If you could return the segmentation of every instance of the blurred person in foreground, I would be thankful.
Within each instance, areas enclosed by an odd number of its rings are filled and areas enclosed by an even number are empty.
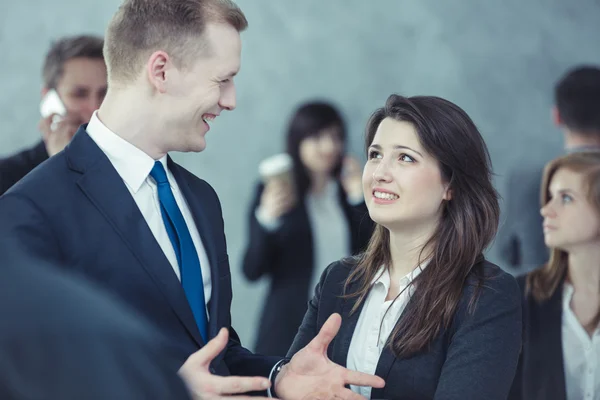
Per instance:
[[[2,325],[0,332],[0,398],[7,400],[62,399],[66,400],[143,399],[155,398],[188,399],[189,395],[183,382],[177,375],[179,365],[171,356],[158,334],[136,316],[102,291],[87,282],[69,276],[46,262],[24,256],[6,256],[14,251],[3,246],[0,264],[0,318]]]

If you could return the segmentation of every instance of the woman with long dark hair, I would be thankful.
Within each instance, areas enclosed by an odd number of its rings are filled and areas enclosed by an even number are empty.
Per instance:
[[[511,393],[510,400],[600,400],[600,171],[600,152],[571,153],[547,163],[542,180],[541,204],[542,208],[544,239],[551,252],[549,261],[540,268],[518,278],[523,293],[524,341],[519,367]]]
[[[360,257],[343,259],[330,265],[323,274],[288,356],[293,356],[311,340],[328,317],[336,312],[342,315],[342,327],[326,353],[332,361],[353,370],[377,374],[387,382],[383,389],[351,387],[354,391],[372,399],[506,399],[516,371],[521,343],[522,324],[519,289],[515,279],[484,258],[483,252],[495,236],[499,218],[498,195],[492,184],[490,159],[484,140],[467,114],[455,104],[437,97],[404,97],[393,95],[370,117],[366,132],[367,161],[363,174],[363,189],[369,213],[376,227],[367,249]]]
[[[296,334],[305,312],[309,298],[325,267],[336,259],[358,253],[365,248],[373,229],[373,224],[368,215],[362,191],[360,165],[345,155],[346,129],[342,116],[334,106],[325,102],[316,101],[303,104],[296,109],[290,121],[287,136],[287,156],[291,161],[291,179],[270,179],[259,185],[249,212],[249,238],[243,264],[244,275],[251,281],[265,276],[270,278],[270,286],[258,328],[255,351],[262,354],[285,356]]]

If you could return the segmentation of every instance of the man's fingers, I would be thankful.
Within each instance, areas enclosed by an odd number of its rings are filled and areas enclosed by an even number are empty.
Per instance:
[[[365,397],[346,388],[342,388],[335,393],[335,398],[340,398],[346,400],[365,400]]]
[[[38,128],[44,135],[44,137],[47,137],[51,132],[52,116],[48,116],[50,117],[44,118],[39,121]]]
[[[273,398],[264,397],[260,397],[242,396],[227,396],[227,400],[272,400]]]
[[[381,388],[385,386],[385,381],[381,378],[377,376],[367,374],[356,371],[347,370],[344,379],[344,383],[357,386],[363,386],[377,388]]]
[[[50,135],[63,135],[72,136],[77,130],[81,124],[77,121],[69,121],[62,119],[58,120],[48,123],[44,119],[40,124],[40,128],[45,134]]]
[[[325,353],[329,345],[338,332],[341,325],[341,317],[338,313],[333,313],[327,320],[323,325],[320,330],[317,336],[309,343],[308,347],[314,348],[320,352]]]
[[[82,118],[78,115],[71,113],[61,117],[61,120],[71,124],[81,125],[83,123]]]
[[[230,400],[258,400],[272,400],[272,398],[264,397],[259,397],[241,396],[227,396],[227,399]]]
[[[62,123],[62,122],[51,127],[51,131],[50,136],[56,137],[56,138],[61,140],[66,139],[70,140],[77,130],[80,125]]]
[[[63,116],[62,115],[54,114],[44,120],[44,125],[49,126],[50,130],[53,133],[67,134],[67,133],[72,135],[79,127],[83,123],[82,118],[78,115],[73,113],[69,113]]]
[[[224,349],[227,343],[228,339],[228,331],[226,328],[222,328],[217,336],[211,340],[203,347],[193,355],[195,358],[194,363],[199,363],[203,365],[208,366],[213,359]]]
[[[264,391],[270,386],[270,382],[267,378],[261,377],[248,377],[231,376],[227,377],[214,377],[214,385],[218,394],[241,394],[254,391]]]

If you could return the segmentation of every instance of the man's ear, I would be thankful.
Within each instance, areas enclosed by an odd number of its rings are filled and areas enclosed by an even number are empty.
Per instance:
[[[151,54],[147,61],[146,67],[148,80],[153,87],[155,87],[158,92],[165,93],[167,86],[167,71],[171,64],[169,55],[166,52],[159,50]]]

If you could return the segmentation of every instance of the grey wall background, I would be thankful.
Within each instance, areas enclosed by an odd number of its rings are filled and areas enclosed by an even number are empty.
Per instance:
[[[173,158],[212,184],[220,195],[224,211],[234,290],[233,321],[244,342],[251,346],[266,281],[250,286],[239,273],[246,234],[246,214],[255,181],[258,161],[284,148],[282,137],[286,119],[298,102],[314,97],[323,97],[338,102],[347,117],[351,131],[350,150],[362,156],[362,131],[369,114],[393,92],[409,95],[430,94],[445,97],[463,107],[480,127],[490,149],[501,194],[505,196],[504,177],[510,169],[545,160],[561,152],[561,136],[550,120],[553,82],[571,65],[586,62],[600,63],[600,2],[596,0],[505,0],[501,2],[416,0],[301,0],[237,0],[251,24],[244,36],[242,69],[238,79],[238,110],[222,115],[208,135],[208,149],[200,154],[175,154]],[[102,34],[109,19],[118,6],[119,0],[28,0],[16,2],[0,0],[0,35],[2,90],[0,94],[0,155],[5,155],[39,140],[37,129],[41,63],[51,40],[66,34],[93,33]],[[493,261],[496,256],[493,247],[489,253]]]

